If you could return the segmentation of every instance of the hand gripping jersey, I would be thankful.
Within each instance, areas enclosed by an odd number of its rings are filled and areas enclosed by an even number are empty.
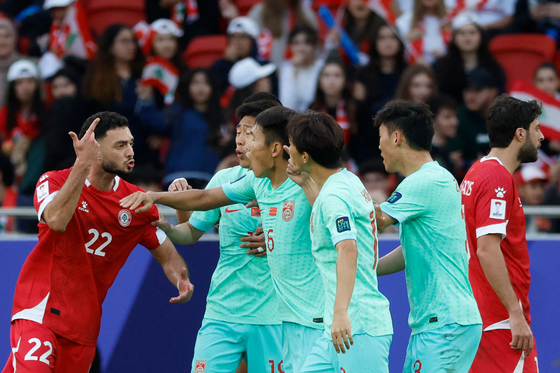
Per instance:
[[[119,200],[141,189],[116,177],[113,189],[109,191],[98,191],[86,180],[75,211],[64,232],[58,233],[48,227],[42,219],[42,214],[46,207],[55,197],[67,179],[72,169],[45,173],[38,181],[34,199],[34,203],[39,219],[39,242],[27,258],[20,273],[15,291],[12,320],[25,319],[42,324],[60,336],[83,345],[95,346],[100,327],[102,304],[109,288],[132,250],[139,244],[151,250],[159,247],[167,237],[162,231],[149,224],[158,219],[158,212],[155,206],[148,212],[137,214],[119,206]]]
[[[467,229],[468,245],[470,253],[469,272],[469,279],[482,316],[484,330],[499,329],[509,329],[508,319],[509,314],[488,282],[480,264],[477,254],[477,238],[487,234],[498,234],[502,236],[501,249],[509,274],[510,281],[522,307],[528,323],[530,323],[530,307],[528,295],[530,286],[529,256],[525,233],[525,217],[520,199],[512,176],[497,158],[483,158],[471,167],[461,184],[462,200]]]

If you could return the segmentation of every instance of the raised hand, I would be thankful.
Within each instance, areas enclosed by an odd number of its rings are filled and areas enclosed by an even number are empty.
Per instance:
[[[97,158],[99,151],[100,145],[96,140],[94,130],[101,119],[97,118],[92,123],[86,132],[82,139],[78,139],[78,136],[73,131],[69,132],[70,137],[72,138],[73,144],[78,162],[83,162],[86,166],[90,166],[94,163]]]
[[[181,271],[181,277],[177,285],[179,291],[179,295],[170,299],[170,303],[175,304],[180,304],[188,302],[191,299],[194,292],[194,285],[192,284],[187,276],[187,270],[184,266]]]
[[[308,173],[304,172],[300,172],[296,171],[290,158],[288,162],[287,170],[286,171],[289,178],[297,184],[301,186],[306,183],[309,179],[310,177]],[[286,151],[289,155],[290,153],[289,146],[285,145],[283,147],[285,152]]]
[[[171,192],[176,191],[183,191],[192,189],[192,186],[189,185],[187,180],[184,178],[176,178],[169,186],[167,190]]]
[[[128,208],[129,210],[133,210],[137,213],[145,212],[151,209],[155,201],[150,197],[148,193],[138,191],[120,200],[120,206],[124,208]]]

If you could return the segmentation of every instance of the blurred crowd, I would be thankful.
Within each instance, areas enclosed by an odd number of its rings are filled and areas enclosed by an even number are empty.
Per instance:
[[[42,172],[72,167],[75,157],[68,131],[78,132],[86,117],[103,110],[117,111],[128,119],[135,141],[136,168],[128,180],[150,190],[161,190],[178,177],[186,177],[195,188],[202,188],[217,170],[238,164],[235,148],[235,109],[251,94],[267,91],[278,96],[284,106],[301,111],[311,109],[328,113],[336,119],[346,134],[345,167],[359,175],[376,201],[384,201],[399,182],[399,176],[386,174],[378,147],[378,135],[371,118],[392,98],[427,103],[434,116],[433,157],[460,181],[472,163],[485,155],[489,147],[484,119],[494,99],[507,89],[506,74],[489,49],[489,40],[505,33],[542,33],[556,41],[560,27],[560,5],[554,0],[317,0],[116,0],[112,3],[138,4],[146,13],[132,22],[127,18],[104,27],[92,23],[88,10],[108,0],[0,0],[0,199],[3,207],[31,206],[36,183]],[[560,204],[559,186],[560,168],[555,160],[560,151],[560,141],[546,141],[542,148],[548,156],[546,161],[520,169],[515,176],[524,205]],[[560,100],[558,72],[554,64],[544,63],[534,71],[534,86],[555,100]],[[527,232],[560,232],[560,220],[530,217]],[[35,224],[19,225],[12,219],[0,216],[0,231],[33,231]],[[192,57],[195,50],[208,58],[196,61]],[[226,40],[221,50],[219,40]]]

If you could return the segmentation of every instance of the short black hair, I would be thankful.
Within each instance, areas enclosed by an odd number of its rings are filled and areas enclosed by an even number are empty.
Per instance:
[[[236,111],[236,115],[239,120],[246,116],[251,116],[256,118],[260,113],[272,107],[282,106],[279,101],[265,100],[261,100],[259,101],[254,101],[245,103],[238,107]]]
[[[458,109],[457,104],[453,98],[445,94],[437,94],[429,97],[426,103],[433,114],[434,119],[438,115],[439,111],[445,108],[453,111],[457,112]]]
[[[291,44],[295,36],[302,34],[306,34],[306,43],[314,45],[318,45],[319,41],[319,37],[317,31],[313,28],[308,25],[304,24],[296,25],[290,33],[288,39],[288,44]]]
[[[259,114],[256,118],[256,125],[260,126],[265,137],[265,142],[267,146],[276,141],[288,146],[289,146],[289,139],[286,130],[288,122],[294,117],[298,115],[297,112],[291,109],[283,107],[272,107]],[[284,159],[289,159],[287,152],[284,152]]]
[[[423,103],[415,103],[410,101],[398,100],[393,100],[386,104],[377,114],[374,119],[374,127],[378,128],[382,125],[386,126],[390,134],[397,130],[401,130],[409,146],[413,150],[419,151],[423,150],[430,151],[434,134],[433,115],[428,106]]]
[[[324,167],[331,169],[342,167],[341,154],[344,145],[344,133],[337,121],[332,118],[329,114],[319,112],[309,111],[294,118],[288,123],[287,130],[289,138],[300,153],[307,152],[315,162]]]
[[[555,65],[549,62],[544,62],[536,68],[534,73],[534,77],[536,77],[536,76],[540,70],[545,69],[552,69],[556,76],[559,76],[558,71]]]
[[[85,134],[95,119],[100,118],[100,120],[96,127],[94,131],[96,140],[99,140],[105,137],[108,131],[118,128],[124,127],[128,127],[129,125],[127,118],[115,112],[103,111],[105,112],[99,112],[93,115],[86,119],[81,129],[78,137],[81,139]]]
[[[486,122],[487,131],[489,136],[491,148],[505,148],[509,146],[515,135],[515,132],[518,128],[529,129],[530,125],[542,112],[542,106],[538,101],[532,100],[527,102],[517,99],[506,94],[501,94],[494,102],[488,113]]]
[[[271,93],[267,92],[259,92],[254,94],[253,94],[246,98],[243,102],[243,104],[245,104],[258,101],[267,100],[276,102],[278,104],[275,106],[283,106],[281,102],[278,98],[278,97]]]

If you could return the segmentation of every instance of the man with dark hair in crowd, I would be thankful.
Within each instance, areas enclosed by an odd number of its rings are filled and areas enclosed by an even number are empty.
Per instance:
[[[469,276],[482,317],[484,332],[471,372],[476,373],[490,372],[503,373],[519,372],[532,373],[538,372],[537,355],[531,328],[530,305],[528,295],[530,286],[529,255],[526,238],[526,222],[521,200],[512,175],[522,162],[535,162],[538,158],[538,148],[544,139],[538,118],[542,111],[538,101],[525,102],[503,94],[494,103],[488,113],[487,126],[491,149],[489,154],[474,164],[465,176],[461,186],[467,230],[468,248],[470,253]]]

